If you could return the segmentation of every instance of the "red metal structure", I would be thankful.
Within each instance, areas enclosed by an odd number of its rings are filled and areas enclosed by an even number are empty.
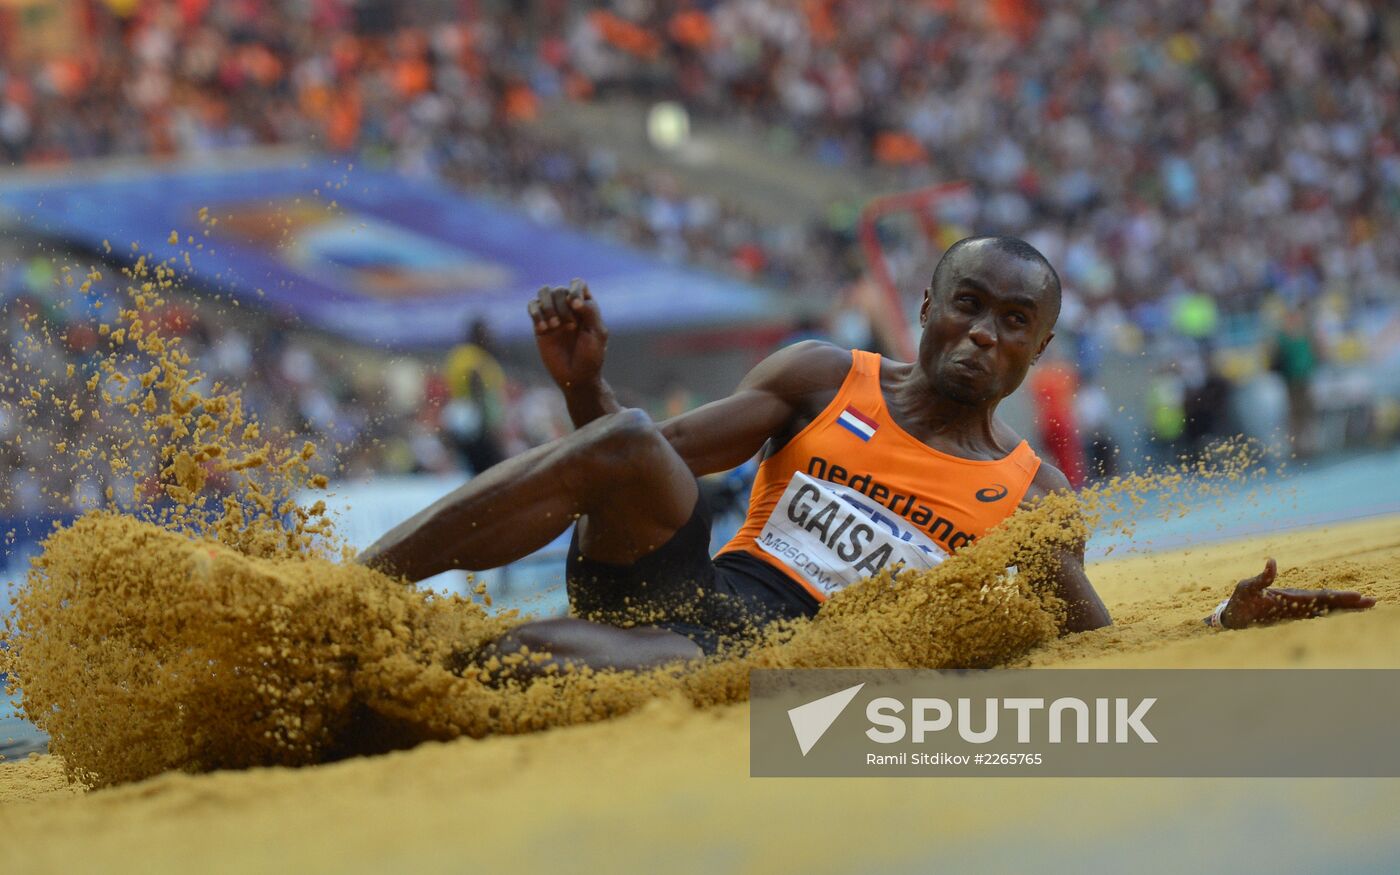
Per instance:
[[[906,360],[914,359],[916,345],[905,316],[900,294],[886,258],[878,233],[878,222],[887,217],[912,214],[917,218],[924,233],[930,241],[936,240],[940,224],[935,211],[939,204],[952,198],[966,196],[971,190],[965,181],[941,184],[911,191],[873,198],[862,210],[858,223],[858,238],[868,264],[868,273],[880,293],[882,305],[887,311],[887,341],[897,355]]]

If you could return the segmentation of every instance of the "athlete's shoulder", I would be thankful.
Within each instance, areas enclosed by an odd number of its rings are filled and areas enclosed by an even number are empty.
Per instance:
[[[825,341],[810,339],[797,342],[774,353],[773,358],[782,357],[788,364],[816,368],[833,373],[839,373],[844,377],[852,363],[852,352]]]
[[[1040,465],[1025,495],[1023,500],[1033,500],[1058,491],[1067,491],[1071,489],[1070,483],[1065,475],[1056,467],[1042,460]]]
[[[774,352],[753,369],[744,382],[750,386],[761,387],[787,394],[794,392],[805,393],[825,387],[838,387],[846,378],[852,365],[852,353],[829,343],[815,340],[804,340]]]

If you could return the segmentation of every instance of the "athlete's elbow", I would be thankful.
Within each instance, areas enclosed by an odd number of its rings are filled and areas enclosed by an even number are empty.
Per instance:
[[[682,424],[666,421],[657,425],[660,434],[673,450],[692,471],[697,476],[701,476],[705,473],[704,468],[704,455],[696,445],[692,431]]]
[[[677,422],[674,418],[657,423],[657,427],[661,434],[673,448],[680,452],[684,445],[687,434],[687,430],[684,424]]]

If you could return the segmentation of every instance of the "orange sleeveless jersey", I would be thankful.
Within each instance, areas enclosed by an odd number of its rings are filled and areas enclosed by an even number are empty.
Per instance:
[[[821,602],[842,587],[902,562],[907,567],[932,567],[960,547],[970,543],[1016,510],[1040,466],[1040,460],[1024,440],[1002,460],[968,461],[933,449],[903,430],[889,415],[880,384],[880,355],[854,350],[852,367],[833,401],[787,445],[759,466],[744,526],[719,553],[744,552],[780,569]]]

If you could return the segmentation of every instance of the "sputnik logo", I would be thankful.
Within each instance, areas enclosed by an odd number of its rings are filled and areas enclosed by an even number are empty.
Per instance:
[[[787,713],[802,754],[804,758],[810,750],[821,738],[863,687],[864,682],[797,707],[789,709]]]

